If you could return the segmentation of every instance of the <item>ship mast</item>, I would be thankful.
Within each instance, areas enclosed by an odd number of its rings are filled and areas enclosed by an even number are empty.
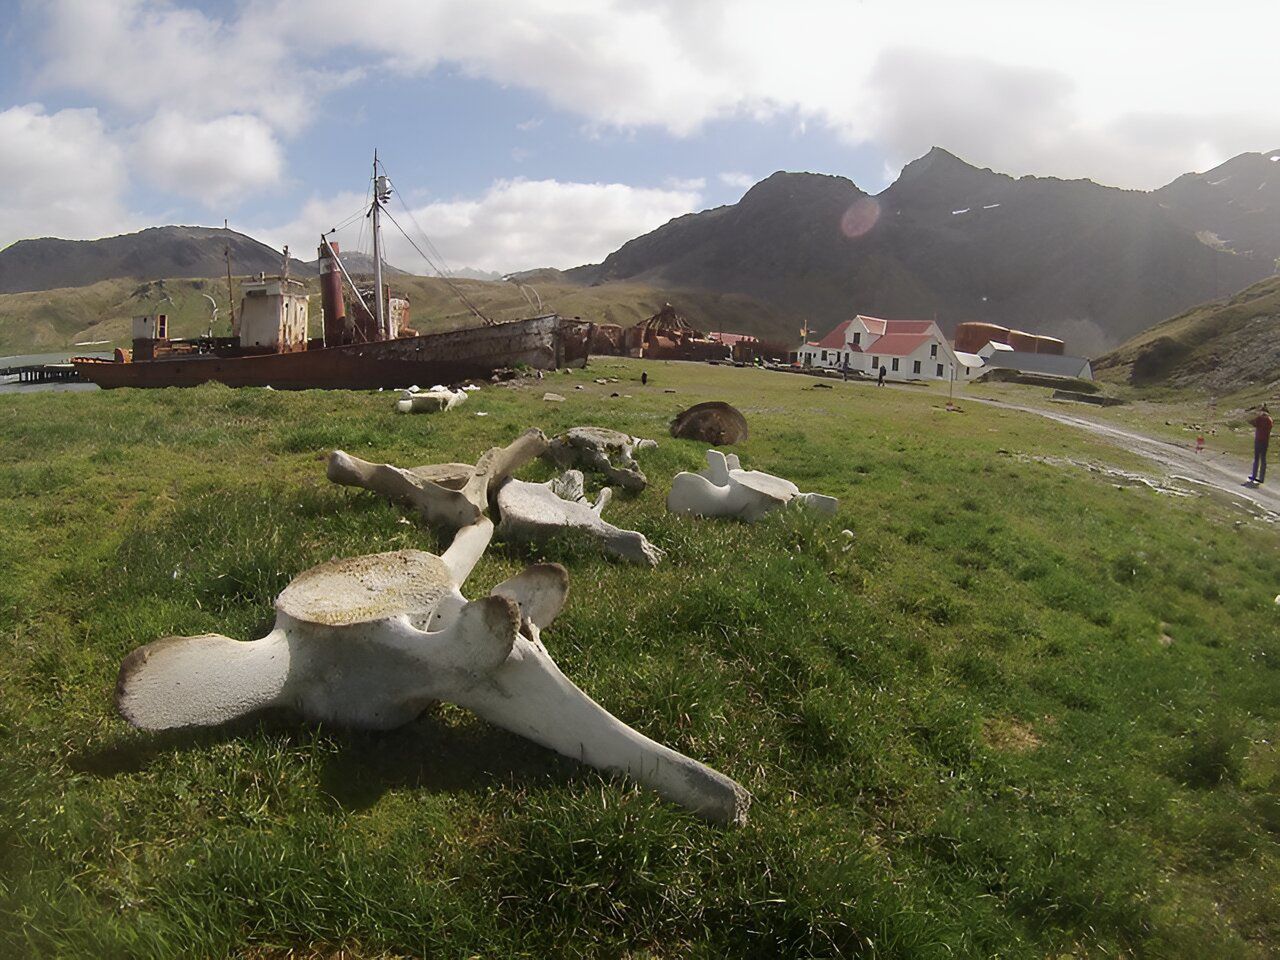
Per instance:
[[[375,148],[373,167],[373,199],[371,207],[375,292],[375,314],[379,340],[389,339],[389,330],[383,296],[383,266],[381,228],[380,218],[383,202],[391,195],[388,178],[379,175],[377,153]]]

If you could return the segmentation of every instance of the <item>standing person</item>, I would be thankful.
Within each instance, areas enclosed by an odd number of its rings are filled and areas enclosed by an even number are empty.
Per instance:
[[[642,375],[641,380],[642,385],[647,385],[648,379],[647,371],[642,371]]]
[[[1259,414],[1250,422],[1255,430],[1254,459],[1250,481],[1261,485],[1265,479],[1267,450],[1273,421],[1268,412],[1267,404],[1263,403]]]
[[[882,364],[879,369],[877,384],[879,387],[884,385],[887,372],[887,368]]]

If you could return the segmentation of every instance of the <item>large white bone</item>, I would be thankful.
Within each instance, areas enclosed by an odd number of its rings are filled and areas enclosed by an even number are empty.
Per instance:
[[[463,390],[454,391],[444,387],[434,387],[430,390],[424,391],[413,389],[406,390],[396,404],[397,411],[404,413],[428,413],[448,410],[466,401],[468,394]]]
[[[605,770],[623,772],[669,799],[718,822],[744,823],[750,795],[733,780],[644,736],[616,719],[563,675],[546,652],[539,634],[561,610],[569,587],[567,573],[557,565],[537,565],[496,587],[486,599],[467,603],[451,568],[451,559],[413,550],[329,562],[297,576],[278,597],[275,628],[259,641],[241,642],[219,635],[162,639],[132,652],[121,665],[116,694],[117,710],[131,723],[146,730],[218,724],[266,707],[291,707],[309,720],[385,730],[411,721],[434,700],[449,700],[563,755]]]
[[[548,483],[532,483],[511,478],[498,489],[497,502],[500,519],[498,531],[505,539],[523,539],[544,542],[565,531],[587,536],[597,541],[606,553],[627,561],[655,566],[664,554],[639,532],[620,529],[602,519],[601,512],[611,499],[611,488],[605,488],[593,506],[584,496],[582,472],[571,470]]]
[[[506,447],[489,449],[473,466],[455,463],[402,468],[387,464],[372,464],[338,450],[329,454],[327,477],[335,483],[365,488],[393,500],[404,502],[416,507],[428,522],[455,531],[476,522],[487,510],[489,494],[518,468],[541,455],[547,449],[548,441],[541,431],[531,428]]]
[[[742,470],[737,455],[707,450],[708,467],[699,473],[681,472],[674,477],[667,502],[669,512],[708,517],[734,517],[751,523],[771,510],[787,504],[800,504],[832,515],[839,504],[836,498],[814,493],[801,493],[795,483],[763,472]]]
[[[544,457],[562,468],[577,467],[600,473],[611,483],[631,491],[642,491],[647,485],[647,479],[634,458],[634,451],[656,448],[656,441],[634,437],[611,429],[587,426],[575,427],[552,439]]]

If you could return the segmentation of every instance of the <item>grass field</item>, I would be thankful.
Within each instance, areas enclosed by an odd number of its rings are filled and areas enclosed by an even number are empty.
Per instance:
[[[0,396],[0,690],[0,956],[9,957],[1174,957],[1268,957],[1280,942],[1280,547],[1273,529],[1204,499],[1174,499],[1021,456],[1043,454],[1135,465],[1129,455],[1038,418],[970,403],[953,415],[933,391],[887,390],[742,369],[606,360],[515,389],[487,388],[447,415],[397,417],[389,394],[202,389]],[[650,490],[614,501],[607,518],[642,531],[668,555],[655,571],[614,564],[571,542],[542,551],[494,544],[468,585],[474,597],[536,558],[565,562],[573,581],[567,610],[542,639],[567,674],[630,725],[737,778],[756,795],[747,827],[716,828],[618,779],[609,779],[445,706],[390,734],[357,734],[270,717],[222,730],[157,736],[130,730],[111,709],[117,666],[129,649],[168,633],[259,637],[272,620],[272,599],[294,574],[331,557],[438,544],[432,532],[375,496],[325,482],[323,455],[332,448],[405,465],[468,459],[534,425],[550,432],[590,422],[660,439],[642,458]],[[665,434],[675,410],[703,398],[736,403],[752,424],[742,460],[842,500],[835,519],[783,511],[754,526],[668,517],[663,502],[673,473],[701,465],[703,447]]]

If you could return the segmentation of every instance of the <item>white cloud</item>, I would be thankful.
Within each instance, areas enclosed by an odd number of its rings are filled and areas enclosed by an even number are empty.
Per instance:
[[[1089,176],[1127,186],[1155,186],[1192,167],[1204,167],[1242,150],[1266,148],[1256,140],[1277,128],[1270,31],[1260,25],[1276,16],[1273,0],[1245,0],[1223,16],[1207,15],[1202,4],[1162,3],[1157,27],[1146,4],[1117,4],[1112,0],[1082,0],[1068,7],[1001,0],[958,4],[951,0],[917,0],[911,4],[833,0],[632,3],[627,0],[524,0],[518,5],[497,0],[384,0],[374,12],[343,0],[275,0],[265,14],[278,32],[306,38],[307,45],[330,45],[333,38],[396,71],[421,74],[449,61],[470,75],[539,92],[552,104],[604,127],[658,126],[684,136],[719,118],[790,116],[795,130],[819,122],[854,143],[883,143],[897,164],[937,143],[1014,174],[1047,170],[1063,176]],[[1178,134],[1147,139],[1140,132],[1151,125]],[[1196,50],[1194,69],[1170,50]],[[980,97],[993,91],[999,111]],[[1216,79],[1231,78],[1229,95]]]
[[[413,219],[424,229],[452,271],[469,268],[503,273],[542,266],[569,267],[599,260],[629,239],[656,228],[669,220],[697,209],[702,197],[694,191],[635,187],[617,183],[578,183],[549,180],[499,180],[478,197],[435,201],[413,207],[411,219],[394,199],[388,210],[422,247]],[[255,235],[278,246],[290,242],[295,250],[311,250],[320,235],[358,211],[365,198],[353,192],[326,199],[311,199],[296,220],[286,225],[254,231]],[[429,267],[389,222],[384,229],[388,262],[412,272],[431,273]],[[336,234],[342,249],[369,251],[370,245],[363,219]]]
[[[164,110],[137,130],[132,149],[134,167],[141,182],[187,198],[196,199],[209,208],[236,199],[239,195],[278,182],[283,168],[283,153],[270,128],[261,119],[246,115],[230,115],[207,121],[193,120],[173,112]]]
[[[747,173],[732,171],[718,173],[718,179],[727,186],[742,189],[748,189],[758,181]]]
[[[158,0],[54,0],[47,5],[46,54],[39,80],[51,88],[80,90],[141,116],[162,110],[202,119],[252,111],[280,130],[297,131],[309,120],[318,92],[353,78],[354,74],[323,73],[310,67],[313,57],[290,37],[273,30],[256,5],[249,5],[238,19],[218,19],[194,9]]]
[[[523,132],[531,132],[542,126],[544,120],[535,117],[520,122],[516,124],[516,130]]]
[[[671,177],[667,177],[664,181],[665,186],[673,190],[686,191],[700,191],[704,189],[706,185],[706,179],[702,177],[689,178]]]
[[[23,238],[53,236],[77,239],[117,232],[135,224],[120,200],[127,182],[123,153],[108,135],[96,109],[66,109],[49,115],[40,104],[27,104],[0,111],[0,223],[0,247]]]

